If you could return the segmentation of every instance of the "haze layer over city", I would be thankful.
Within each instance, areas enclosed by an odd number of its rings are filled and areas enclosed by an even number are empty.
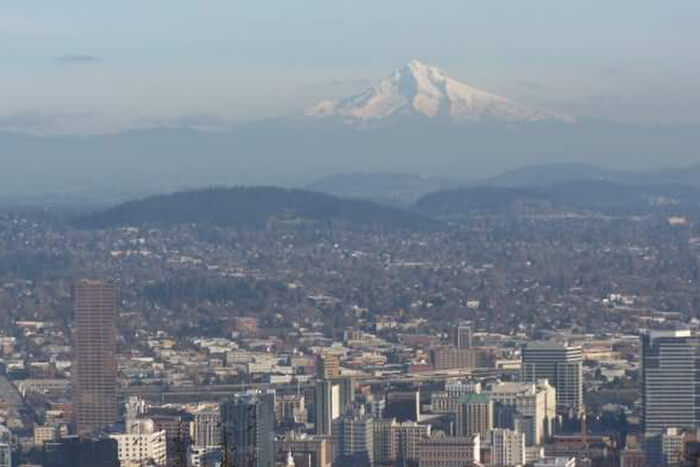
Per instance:
[[[0,467],[411,467],[700,466],[700,55],[700,6],[695,2],[609,2],[345,1],[152,1],[92,2],[38,0],[0,5],[0,306]]]

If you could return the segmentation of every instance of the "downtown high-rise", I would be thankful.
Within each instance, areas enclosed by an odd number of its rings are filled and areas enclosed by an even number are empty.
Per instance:
[[[581,347],[551,342],[533,342],[522,348],[522,370],[521,378],[523,382],[536,383],[541,380],[546,379],[556,390],[556,402],[557,412],[577,416],[583,412],[583,351]]]
[[[689,331],[652,331],[642,336],[642,391],[644,428],[647,433],[661,433],[667,428],[678,428],[694,430],[700,426],[700,336],[694,335]]]
[[[333,421],[341,415],[341,409],[340,386],[334,384],[328,380],[321,380],[316,383],[315,392],[315,401],[314,405],[315,413],[315,433],[321,435],[331,435]]]
[[[223,447],[224,464],[228,463],[242,467],[275,467],[275,391],[266,392],[262,391],[251,391],[251,392],[236,394],[220,404],[221,436]]]
[[[642,412],[645,440],[646,458],[648,465],[669,465],[667,459],[680,456],[682,449],[683,430],[693,434],[700,425],[700,337],[687,330],[678,331],[650,331],[642,336],[642,394],[643,408]]]
[[[75,317],[74,340],[73,389],[73,401],[76,426],[76,431],[80,436],[100,431],[117,421],[117,399],[116,322],[117,307],[116,290],[113,285],[94,280],[79,280],[74,287],[74,305]]]

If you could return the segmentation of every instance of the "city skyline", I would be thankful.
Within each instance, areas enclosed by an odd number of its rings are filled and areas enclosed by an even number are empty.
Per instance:
[[[700,3],[689,0],[487,2],[476,0],[260,0],[34,1],[0,5],[0,400],[0,467],[700,467],[700,53]]]

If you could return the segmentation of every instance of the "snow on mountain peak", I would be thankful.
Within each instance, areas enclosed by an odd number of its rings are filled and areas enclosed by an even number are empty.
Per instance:
[[[443,118],[455,123],[495,122],[508,123],[541,121],[545,120],[572,121],[571,117],[528,107],[503,97],[474,88],[449,77],[441,69],[424,64],[417,60],[411,60],[407,65],[395,71],[383,80],[359,94],[343,99],[332,101],[321,101],[305,111],[307,116],[322,118],[339,118],[344,120],[364,122],[380,120],[395,116],[408,115],[418,115],[431,118]]]

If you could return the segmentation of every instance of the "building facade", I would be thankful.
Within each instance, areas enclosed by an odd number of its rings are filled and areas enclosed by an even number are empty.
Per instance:
[[[358,463],[364,465],[374,465],[374,420],[372,416],[367,414],[362,410],[359,414],[353,415],[345,415],[333,421],[332,437],[333,443],[333,464],[343,465],[347,463]]]
[[[117,444],[115,440],[108,438],[95,438],[72,436],[52,442],[45,442],[42,453],[42,463],[43,467],[119,467]]]
[[[478,433],[485,440],[489,432],[493,427],[493,403],[487,394],[468,394],[459,400],[455,417],[455,435],[459,437],[468,437]]]
[[[419,424],[415,422],[409,421],[399,423],[394,419],[381,419],[379,420],[374,420],[374,461],[379,464],[393,464],[397,463],[402,464],[417,462],[418,458],[418,445],[420,441],[430,437],[431,431],[431,426]]]
[[[481,461],[481,444],[480,436],[477,434],[470,437],[454,437],[438,436],[420,441],[417,446],[418,454],[418,467],[471,467]]]
[[[303,423],[307,420],[307,415],[305,398],[303,394],[286,394],[276,396],[276,415],[277,423],[281,425],[290,425]]]
[[[431,411],[434,413],[441,413],[446,414],[455,412],[457,408],[457,403],[464,395],[472,393],[482,393],[481,383],[477,381],[449,380],[445,382],[444,391],[436,391],[431,393]]]
[[[453,343],[456,348],[461,349],[468,349],[472,347],[472,330],[471,326],[464,324],[457,324],[453,329]]]
[[[219,407],[213,404],[199,406],[193,411],[192,432],[192,442],[194,446],[199,448],[214,447],[219,447],[221,444],[221,430],[220,426],[221,420]]]
[[[526,442],[527,446],[539,445],[553,435],[553,428],[556,415],[556,390],[545,380],[540,380],[536,383],[500,383],[492,385],[489,389],[488,393],[494,404],[494,426],[501,428],[517,429],[526,435]]]
[[[522,357],[521,378],[523,382],[535,383],[539,380],[546,379],[556,390],[556,404],[558,413],[570,413],[577,417],[583,412],[583,379],[582,375],[583,351],[580,346],[572,346],[556,343],[542,342],[528,344],[522,350]]]
[[[331,442],[327,437],[315,435],[309,435],[300,433],[290,432],[285,435],[278,443],[278,458],[282,457],[291,452],[295,463],[295,467],[330,467],[332,461]]]
[[[154,422],[149,419],[139,419],[129,425],[126,433],[113,433],[108,436],[117,442],[118,457],[121,467],[138,467],[149,464],[159,467],[167,467],[167,439],[165,430],[157,430]]]
[[[490,464],[496,466],[503,467],[520,466],[526,464],[526,456],[525,435],[519,432],[507,429],[496,428],[490,432],[491,455]]]
[[[643,408],[642,413],[645,436],[645,450],[647,462],[665,466],[669,456],[669,446],[682,437],[677,431],[682,430],[695,431],[700,425],[700,350],[700,337],[686,330],[676,331],[652,331],[642,336],[642,396]]]
[[[667,428],[680,428],[693,430],[700,426],[700,355],[700,336],[693,335],[688,331],[652,331],[642,337],[642,385],[643,419],[645,433],[661,433]]]
[[[59,437],[59,427],[54,425],[38,425],[38,424],[34,426],[33,433],[33,439],[34,447],[41,449],[45,442],[54,441]]]
[[[474,349],[466,348],[442,347],[431,350],[430,354],[431,358],[431,364],[435,370],[458,369],[464,369],[475,368],[477,365],[477,354]]]
[[[329,436],[331,434],[333,421],[340,416],[340,387],[327,380],[321,380],[316,383],[314,407],[315,413],[315,430],[316,434]]]
[[[3,425],[0,425],[0,467],[12,467],[12,436],[11,432],[8,428]]]
[[[233,462],[236,466],[255,467],[275,467],[276,458],[275,439],[275,392],[252,391],[250,392],[237,394],[220,404],[220,411],[222,435],[221,435],[223,450],[222,455],[224,462]]]
[[[75,327],[75,360],[73,366],[73,378],[74,410],[77,434],[83,435],[100,431],[117,421],[117,408],[116,319],[117,308],[116,303],[116,290],[114,286],[100,281],[88,280],[79,280],[74,287]]]
[[[318,368],[317,373],[319,378],[324,379],[329,379],[336,378],[340,376],[340,365],[338,356],[332,353],[326,353],[318,357],[317,366]]]
[[[534,463],[534,467],[576,467],[576,457],[546,457]]]

